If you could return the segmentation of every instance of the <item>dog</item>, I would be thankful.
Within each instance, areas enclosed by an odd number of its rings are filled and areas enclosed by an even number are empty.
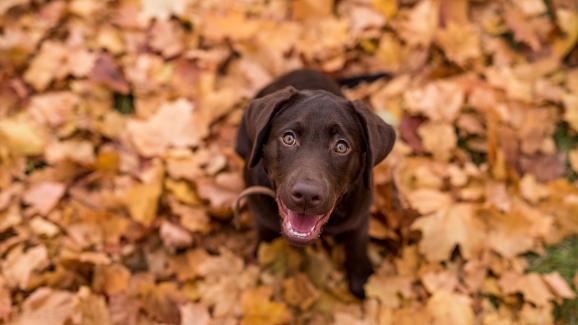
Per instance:
[[[339,86],[334,80],[315,70],[301,69],[283,75],[261,90],[250,102],[244,113],[237,133],[236,152],[245,160],[244,179],[247,186],[265,186],[274,190],[275,198],[259,195],[249,197],[247,203],[254,218],[257,235],[257,246],[264,241],[270,241],[282,235],[291,243],[297,245],[306,245],[317,239],[321,233],[335,236],[337,241],[344,244],[346,256],[345,267],[350,291],[357,297],[364,298],[364,285],[372,272],[372,266],[367,254],[368,228],[372,198],[372,168],[386,158],[392,149],[396,139],[393,128],[372,112],[360,101],[350,101],[346,99]]]

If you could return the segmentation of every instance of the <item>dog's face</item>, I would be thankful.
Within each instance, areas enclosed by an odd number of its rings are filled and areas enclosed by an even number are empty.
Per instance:
[[[283,233],[287,239],[298,244],[306,244],[318,238],[323,226],[328,220],[341,196],[347,192],[354,183],[363,181],[368,188],[371,183],[371,168],[388,154],[396,137],[391,127],[374,114],[364,108],[359,107],[360,103],[354,103],[324,91],[298,91],[292,88],[287,88],[255,100],[263,104],[260,108],[252,108],[261,114],[252,114],[257,121],[246,121],[249,129],[249,135],[254,134],[250,163],[253,167],[262,159],[263,166],[276,192],[276,199],[281,217]]]
[[[282,218],[284,235],[290,240],[301,243],[306,243],[318,237],[322,227],[328,220],[338,200],[348,189],[349,185],[360,177],[363,165],[362,128],[347,100],[328,94],[321,94],[307,97],[287,107],[276,116],[271,123],[271,129],[263,151],[263,165],[276,190],[278,207]]]

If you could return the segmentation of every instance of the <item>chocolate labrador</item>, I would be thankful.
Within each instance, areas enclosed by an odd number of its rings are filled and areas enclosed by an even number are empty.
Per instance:
[[[248,206],[254,217],[256,225],[258,243],[272,240],[281,234],[290,242],[297,245],[305,245],[317,239],[322,233],[336,236],[337,240],[345,245],[346,259],[345,265],[350,291],[358,297],[364,297],[363,287],[373,270],[367,254],[369,211],[372,199],[372,168],[384,159],[392,149],[396,136],[393,128],[372,112],[360,101],[350,101],[346,99],[335,81],[318,72],[311,70],[297,70],[280,77],[259,92],[251,102],[245,112],[238,131],[236,147],[237,153],[245,159],[244,177],[247,186],[261,185],[273,189],[277,195],[275,199],[262,195],[248,197]]]

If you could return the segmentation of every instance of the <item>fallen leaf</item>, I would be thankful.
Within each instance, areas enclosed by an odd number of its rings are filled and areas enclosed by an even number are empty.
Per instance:
[[[500,286],[505,294],[511,294],[517,292],[522,293],[526,300],[540,306],[545,306],[547,303],[554,298],[548,289],[541,276],[535,273],[531,273],[523,275],[510,271],[503,274],[499,281]]]
[[[203,121],[199,121],[194,113],[194,108],[192,103],[185,99],[179,99],[173,102],[166,103],[159,108],[155,115],[146,121],[142,121],[134,119],[128,122],[127,127],[133,141],[138,151],[143,155],[148,157],[162,155],[169,148],[183,148],[198,145],[200,141],[208,132],[207,126],[202,124]]]
[[[422,87],[412,88],[404,92],[404,101],[407,106],[407,110],[411,113],[416,114],[422,114],[434,121],[438,121],[453,122],[460,112],[465,99],[465,95],[463,87],[456,82],[447,80],[432,82]]]
[[[469,204],[459,203],[428,216],[422,217],[413,224],[412,228],[421,230],[423,237],[418,245],[420,252],[424,254],[429,261],[442,261],[448,259],[456,245],[460,245],[460,252],[467,258],[471,258],[481,250],[484,245],[485,234],[483,233],[484,225],[476,216],[474,206]]]
[[[5,282],[6,282],[3,277],[0,277],[0,321],[2,321],[7,322],[12,312],[12,301],[10,291]]]
[[[423,145],[425,150],[433,154],[434,158],[443,161],[447,161],[451,158],[452,152],[456,147],[457,143],[457,137],[453,127],[449,124],[445,124],[425,122],[418,129],[418,133],[422,139]]]
[[[292,317],[290,311],[283,303],[271,301],[271,296],[273,291],[272,287],[263,286],[244,292],[241,299],[243,307],[243,317],[240,324],[250,325],[256,325],[260,324],[267,325],[283,324],[289,322]]]
[[[211,318],[207,306],[197,303],[188,303],[179,307],[181,316],[181,325],[210,325]]]
[[[421,46],[426,47],[430,45],[434,38],[435,32],[437,30],[439,5],[437,1],[431,0],[424,0],[426,1],[421,1],[407,12],[405,12],[404,19],[399,22],[398,30],[402,38],[409,44],[414,46],[422,45]]]
[[[23,201],[30,206],[37,212],[43,215],[46,215],[55,208],[65,192],[66,188],[64,184],[56,182],[45,181],[33,185],[23,194]]]
[[[46,141],[36,126],[22,118],[14,117],[0,120],[0,139],[6,142],[9,147],[15,152],[27,155],[35,155],[43,153],[44,146]]]
[[[474,324],[474,313],[471,304],[471,299],[467,296],[445,291],[441,291],[434,293],[427,303],[427,309],[434,321],[431,324],[465,325],[470,324]]]
[[[429,214],[447,208],[454,202],[450,194],[433,189],[418,189],[418,190],[411,192],[408,197],[408,201],[412,207],[422,214]]]
[[[192,244],[193,240],[192,236],[185,230],[178,226],[167,221],[164,221],[161,226],[159,231],[161,238],[166,246],[170,247],[181,248],[189,246]]]
[[[295,276],[287,279],[283,283],[283,295],[284,299],[289,305],[297,307],[301,310],[307,310],[315,303],[319,296],[319,292],[304,273],[300,273]]]
[[[89,289],[83,286],[79,291],[78,296],[78,303],[77,308],[80,314],[80,323],[84,325],[112,325],[112,323],[107,304],[104,297],[91,293]]]
[[[93,68],[90,74],[90,78],[95,82],[102,84],[114,91],[124,94],[128,94],[130,87],[123,74],[110,54],[106,53],[101,53],[97,58]]]
[[[404,276],[373,275],[369,279],[365,286],[366,296],[378,299],[382,305],[393,308],[397,308],[401,306],[401,297],[407,298],[412,296],[411,287],[412,283],[411,278]]]
[[[164,175],[164,169],[160,162],[156,162],[148,171],[149,179],[147,182],[136,184],[126,192],[123,199],[132,218],[136,221],[148,227],[153,221],[157,215],[158,201],[162,191],[162,186]]]
[[[71,321],[76,307],[76,303],[73,294],[66,291],[56,290],[49,288],[40,288],[35,291],[29,296],[25,300],[22,305],[22,310],[20,314],[16,316],[12,324],[17,325],[45,324],[48,325],[62,325],[69,321]]]
[[[440,45],[447,57],[461,66],[465,66],[469,63],[481,56],[480,38],[479,34],[475,31],[473,26],[469,24],[460,24],[450,21],[445,28],[437,32],[436,37],[437,41]]]
[[[573,299],[577,296],[575,293],[561,276],[558,272],[552,272],[554,273],[544,274],[542,277],[546,283],[550,288],[553,292],[555,294],[559,297],[565,299]]]

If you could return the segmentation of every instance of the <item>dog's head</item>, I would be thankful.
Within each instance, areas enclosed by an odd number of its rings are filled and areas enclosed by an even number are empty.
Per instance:
[[[395,141],[395,133],[392,128],[358,101],[351,102],[343,98],[322,90],[299,91],[292,87],[288,87],[263,97],[255,99],[250,103],[243,122],[251,145],[251,150],[247,157],[249,166],[253,169],[262,159],[262,164],[276,192],[276,198],[282,220],[283,234],[292,242],[302,244],[308,243],[317,238],[339,200],[353,185],[362,181],[367,188],[371,187],[371,168],[384,159],[391,150]]]

